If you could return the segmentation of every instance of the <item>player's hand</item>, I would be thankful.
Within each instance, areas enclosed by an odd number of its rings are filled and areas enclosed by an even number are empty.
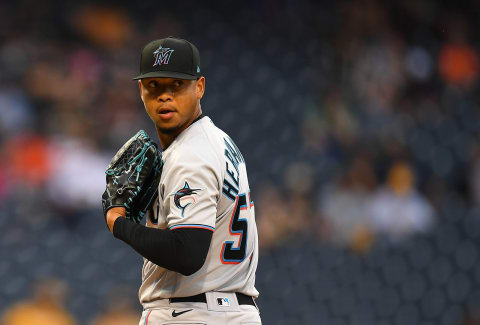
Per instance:
[[[107,212],[106,219],[109,230],[113,233],[113,226],[117,218],[126,216],[126,209],[122,207],[111,207]]]

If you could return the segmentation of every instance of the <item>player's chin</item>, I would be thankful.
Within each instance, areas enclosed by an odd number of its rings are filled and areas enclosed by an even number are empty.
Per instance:
[[[162,121],[157,121],[156,126],[158,130],[162,133],[167,134],[171,134],[175,133],[179,128],[180,130],[181,125],[180,123],[176,123],[172,121],[168,123],[166,123]]]
[[[157,125],[157,128],[161,133],[166,134],[172,134],[176,132],[180,127],[179,126],[169,127],[161,127]]]
[[[178,128],[179,124],[180,124],[177,118],[174,116],[168,119],[160,118],[162,117],[157,116],[155,120],[156,127],[162,130],[165,129],[165,130],[174,129]]]

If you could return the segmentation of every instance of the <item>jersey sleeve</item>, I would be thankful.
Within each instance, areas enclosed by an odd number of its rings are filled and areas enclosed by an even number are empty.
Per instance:
[[[193,228],[206,229],[211,231],[215,231],[217,204],[220,194],[220,163],[216,161],[214,155],[210,154],[198,153],[193,150],[183,150],[170,162],[172,165],[165,177],[164,204],[166,215],[167,227],[171,230],[182,228]]]

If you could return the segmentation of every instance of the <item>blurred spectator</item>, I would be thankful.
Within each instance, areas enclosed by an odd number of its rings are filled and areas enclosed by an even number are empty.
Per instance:
[[[326,124],[330,130],[331,135],[344,147],[354,146],[355,142],[359,135],[360,127],[358,119],[355,115],[352,108],[346,104],[339,91],[340,90],[335,88],[327,95],[324,106],[322,109],[326,115],[328,123]]]
[[[123,10],[109,6],[88,5],[83,8],[76,10],[72,20],[78,31],[87,38],[101,47],[116,49],[123,45],[129,40],[132,35],[132,24],[130,18]]]
[[[37,116],[32,112],[32,108],[25,93],[19,89],[11,88],[6,89],[0,90],[0,139],[2,138],[2,134],[11,137],[18,135],[32,127]]]
[[[348,85],[343,86],[352,92],[347,95],[359,99],[361,105],[356,107],[369,115],[385,114],[393,109],[392,104],[402,89],[405,83],[403,60],[404,44],[402,38],[397,35],[391,25],[386,8],[377,1],[366,0],[344,3],[341,7],[343,11],[342,26],[338,29],[340,46],[339,51],[344,60],[344,80]]]
[[[141,317],[141,311],[134,307],[132,300],[132,291],[125,287],[115,287],[105,298],[105,310],[100,314],[96,316],[91,320],[90,325],[137,325]]]
[[[433,58],[431,54],[426,48],[419,46],[414,46],[409,48],[406,54],[405,61],[405,67],[408,73],[414,78],[419,81],[425,81],[429,79],[432,75],[434,70],[434,65]]]
[[[63,307],[68,291],[66,283],[55,279],[44,279],[35,284],[33,298],[19,302],[6,310],[2,318],[2,325],[28,325],[32,324],[39,325],[74,325],[76,322],[67,310]]]
[[[311,195],[314,183],[313,172],[310,166],[304,163],[293,163],[287,169],[284,176],[284,186],[280,186],[269,183],[264,184],[259,190],[254,192],[258,198],[255,202],[259,237],[260,249],[264,251],[271,247],[280,245],[286,242],[292,237],[299,236],[307,233],[311,231],[312,218]]]
[[[387,112],[392,110],[394,101],[403,87],[405,82],[403,64],[403,47],[401,42],[394,34],[383,33],[378,41],[371,43],[366,43],[365,46],[355,58],[353,67],[351,71],[352,75],[351,79],[358,95],[365,104],[363,108],[369,113],[373,115]]]
[[[13,137],[5,143],[4,156],[4,162],[8,177],[8,180],[11,186],[15,184],[20,184],[25,187],[30,187],[37,188],[45,184],[50,178],[52,171],[51,157],[54,151],[52,145],[48,139],[40,135],[32,134],[28,135],[27,134],[17,137]]]
[[[328,241],[339,245],[349,247],[359,252],[364,252],[369,248],[373,241],[369,212],[373,192],[376,185],[376,178],[372,168],[372,161],[366,156],[356,156],[347,170],[344,175],[340,175],[333,183],[323,189],[320,197],[318,210],[321,218],[321,224],[320,235]]]
[[[385,234],[394,241],[400,241],[405,239],[410,235],[414,233],[424,233],[430,230],[434,223],[434,212],[431,205],[415,187],[415,182],[414,173],[410,164],[404,161],[396,161],[389,170],[386,184],[377,190],[372,200],[370,211],[373,225],[375,231],[381,234]]]
[[[312,201],[315,194],[315,177],[313,168],[307,162],[296,162],[291,164],[286,168],[284,176],[284,185],[286,198],[287,210],[289,214],[289,222],[290,232],[295,236],[312,232],[311,231],[311,226],[313,219],[313,212]]]
[[[91,143],[80,139],[70,138],[72,139],[61,139],[55,144],[56,150],[52,160],[54,171],[48,183],[48,190],[50,198],[55,205],[62,208],[68,208],[83,209],[94,208],[99,205],[99,198],[104,191],[105,183],[105,176],[104,171],[109,162],[109,158],[94,149]]]
[[[446,83],[456,86],[462,86],[466,87],[471,86],[478,76],[479,70],[479,59],[476,51],[468,41],[466,33],[467,33],[467,28],[466,23],[463,18],[459,17],[455,19],[451,19],[447,29],[447,41],[444,45],[439,54],[438,61],[440,74]]]
[[[265,184],[255,191],[259,193],[256,196],[255,204],[257,224],[259,236],[259,248],[262,250],[267,250],[273,246],[280,245],[287,240],[286,236],[290,233],[290,228],[289,215],[284,196],[281,189],[272,184]]]
[[[479,66],[478,58],[477,54],[471,46],[467,44],[446,44],[442,50],[439,57],[439,69],[444,80],[448,83],[454,85],[461,85],[468,86],[477,79]]]

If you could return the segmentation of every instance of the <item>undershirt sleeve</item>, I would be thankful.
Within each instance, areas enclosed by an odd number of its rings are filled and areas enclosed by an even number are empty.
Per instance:
[[[128,244],[138,253],[147,259],[159,266],[182,274],[188,276],[199,270],[203,265],[207,256],[213,232],[211,230],[194,228],[181,228],[172,230],[166,229],[149,228],[122,217],[116,219],[113,229],[114,236]]]

